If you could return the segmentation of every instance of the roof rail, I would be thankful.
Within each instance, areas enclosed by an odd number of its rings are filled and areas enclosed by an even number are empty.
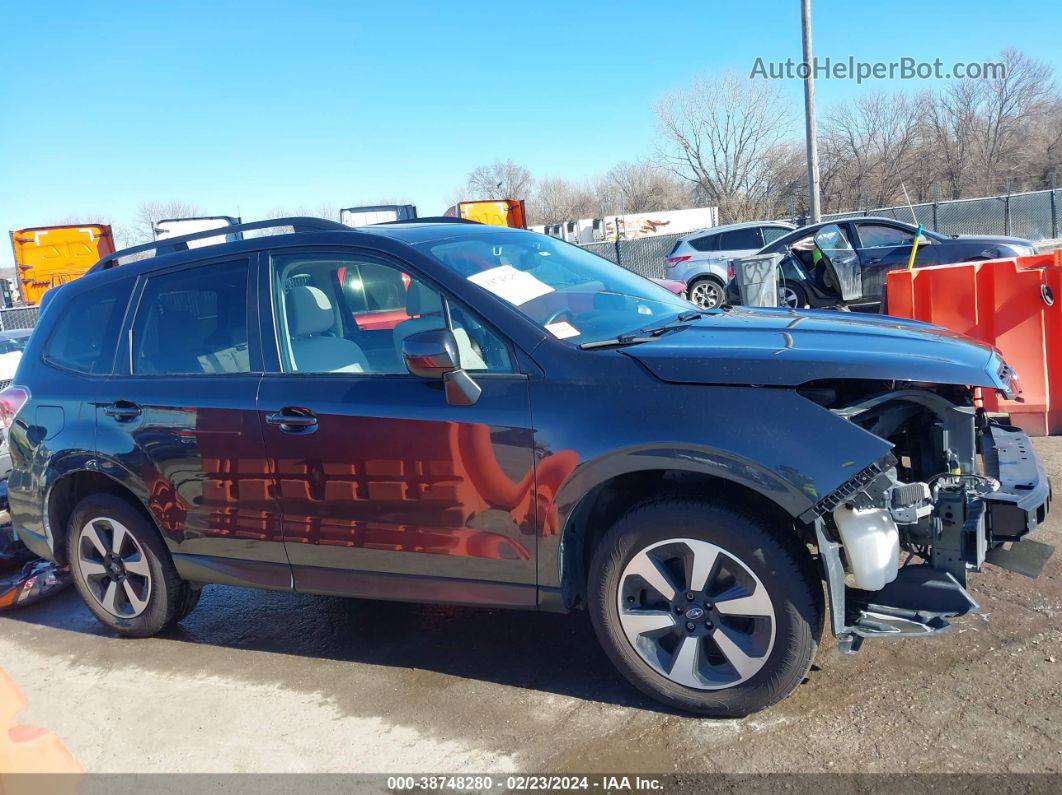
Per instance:
[[[154,256],[186,250],[188,242],[205,238],[220,237],[238,232],[291,226],[295,232],[326,231],[350,231],[350,227],[336,221],[309,217],[288,217],[244,223],[201,231],[177,237],[169,238],[126,248],[112,253],[102,258],[91,268],[89,272],[110,268],[120,264],[119,260],[144,251],[154,251]]]

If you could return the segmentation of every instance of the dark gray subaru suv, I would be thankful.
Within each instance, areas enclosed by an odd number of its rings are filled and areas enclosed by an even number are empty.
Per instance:
[[[864,638],[934,635],[977,605],[966,589],[967,575],[987,562],[1028,570],[1043,546],[1023,539],[1046,517],[1051,487],[1025,434],[988,417],[978,406],[973,387],[1014,395],[1017,381],[996,350],[938,328],[886,318],[811,311],[693,308],[657,285],[571,245],[538,234],[455,221],[397,223],[357,229],[311,218],[245,224],[235,232],[285,224],[289,232],[190,249],[202,233],[111,254],[84,277],[52,291],[12,386],[0,395],[0,412],[11,446],[10,506],[17,534],[34,553],[70,565],[78,592],[98,619],[119,634],[140,637],[164,631],[194,608],[204,582],[324,594],[562,611],[586,608],[608,657],[635,686],[673,707],[719,716],[743,715],[784,698],[808,672],[827,616],[843,650],[855,651]],[[705,421],[705,406],[726,407],[727,423]],[[544,649],[543,664],[564,649]]]

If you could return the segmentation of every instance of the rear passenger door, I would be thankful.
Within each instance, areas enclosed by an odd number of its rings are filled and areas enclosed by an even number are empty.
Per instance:
[[[97,409],[98,450],[122,471],[146,485],[149,503],[181,574],[279,588],[290,588],[290,572],[284,552],[256,403],[262,371],[256,300],[253,296],[256,256],[198,262],[142,275],[133,299],[134,308],[113,375],[105,382]]]

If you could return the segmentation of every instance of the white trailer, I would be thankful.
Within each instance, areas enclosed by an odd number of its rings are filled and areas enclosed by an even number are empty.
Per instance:
[[[381,205],[379,206],[369,206],[345,208],[340,210],[340,222],[350,227],[363,226],[396,221],[417,219],[417,211],[415,205]]]
[[[219,229],[240,224],[242,220],[238,217],[222,216],[210,216],[159,220],[153,226],[154,239],[157,241],[207,230]],[[244,239],[240,231],[192,241],[187,244],[189,248],[195,248],[240,240]]]
[[[718,225],[718,207],[700,207],[680,210],[638,213],[605,217],[604,222],[603,239],[609,240],[622,239],[634,239],[659,235],[681,234]]]

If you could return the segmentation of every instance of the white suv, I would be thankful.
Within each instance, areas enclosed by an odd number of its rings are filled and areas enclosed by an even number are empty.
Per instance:
[[[685,281],[688,286],[688,300],[702,308],[716,308],[724,302],[728,263],[733,259],[752,255],[781,236],[796,228],[787,222],[760,221],[740,223],[715,227],[690,233],[679,239],[668,254],[665,263],[665,278]]]

